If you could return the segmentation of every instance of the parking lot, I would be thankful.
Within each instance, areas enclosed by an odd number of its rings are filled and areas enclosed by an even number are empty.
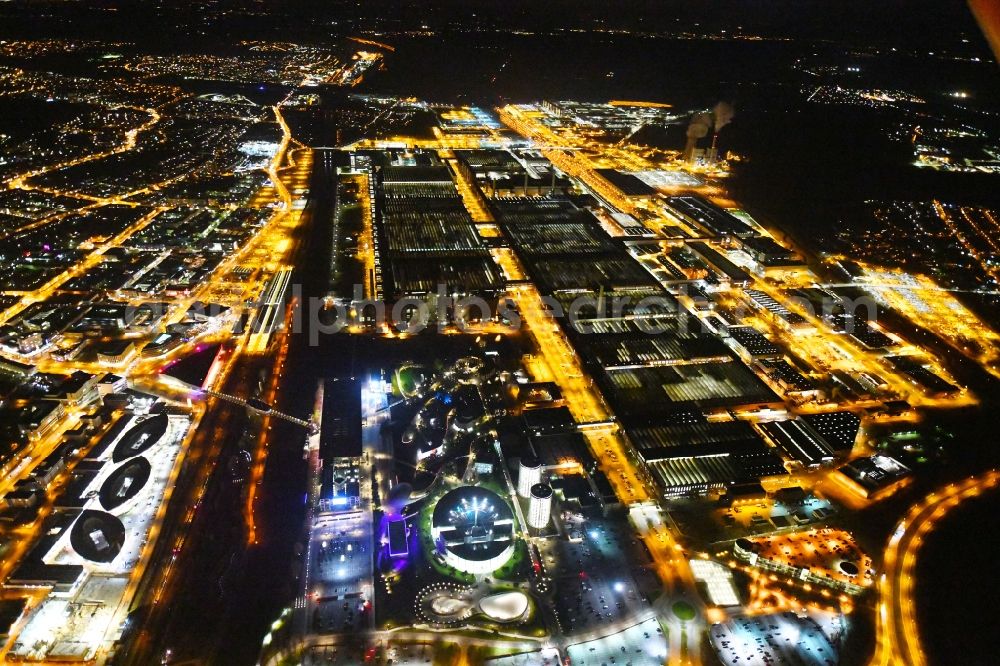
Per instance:
[[[311,631],[318,633],[343,633],[369,628],[371,615],[371,581],[372,561],[370,529],[366,529],[362,513],[318,521],[313,530],[307,571],[308,577],[307,594],[312,606]]]
[[[653,617],[611,635],[570,646],[566,651],[571,666],[602,666],[614,664],[625,666],[663,666],[667,656],[667,640],[660,625]]]
[[[548,540],[539,547],[545,566],[556,583],[555,610],[563,631],[567,633],[575,633],[608,626],[648,609],[648,593],[659,586],[654,572],[642,565],[651,563],[649,557],[627,523],[615,523],[608,520],[591,519],[580,523],[564,522],[569,533],[580,535],[579,541],[564,539]]]
[[[726,622],[713,625],[710,630],[710,639],[720,661],[728,666],[762,663],[773,664],[801,664],[805,666],[832,666],[838,663],[838,652],[837,645],[840,632],[840,616],[829,614],[798,615],[790,611],[779,614],[734,618]]]

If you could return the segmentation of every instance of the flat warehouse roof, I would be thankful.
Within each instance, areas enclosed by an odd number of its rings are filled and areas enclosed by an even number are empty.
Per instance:
[[[608,288],[638,286],[656,286],[655,279],[630,257],[624,254],[610,254],[591,257],[554,257],[528,262],[530,271],[544,292],[549,293],[559,290],[604,287]]]
[[[361,387],[358,381],[347,377],[326,379],[324,384],[320,431],[320,457],[326,461],[334,457],[359,457],[362,453],[361,428]]]
[[[737,362],[708,362],[699,364],[604,370],[601,375],[616,412],[623,417],[642,414],[654,414],[670,406],[697,406],[701,408],[775,402],[778,397],[744,365]]]
[[[628,428],[629,437],[638,451],[670,447],[693,446],[722,442],[753,441],[761,441],[751,425],[744,421],[710,422],[706,420],[693,421],[682,412],[676,416],[672,413],[664,414],[656,424]]]
[[[732,281],[738,283],[749,283],[752,279],[749,273],[735,264],[719,252],[704,242],[699,241],[689,243],[689,247],[705,260],[709,265],[717,271],[723,274]]]
[[[477,257],[444,257],[431,261],[424,257],[396,257],[389,260],[388,271],[393,287],[386,291],[397,296],[436,293],[439,285],[444,285],[450,291],[459,291],[466,293],[494,292],[502,288],[504,282],[498,267],[489,256]]]
[[[440,206],[457,209],[462,207],[461,197],[452,182],[445,183],[387,183],[382,185],[380,189],[383,196],[382,204],[389,207],[394,206],[415,209],[434,209]]]
[[[699,197],[691,196],[676,196],[667,199],[669,206],[713,233],[719,235],[731,234],[736,235],[754,235],[753,231],[746,223],[725,210]]]
[[[761,333],[755,329],[749,326],[735,326],[728,329],[729,335],[752,356],[773,356],[781,353],[781,349],[772,342]]]
[[[405,521],[404,519],[390,521],[388,527],[389,551],[391,556],[404,555],[408,553],[408,546],[406,536],[406,530]]]
[[[605,252],[614,250],[615,246],[608,236],[593,223],[584,221],[568,222],[540,225],[533,222],[519,222],[513,223],[507,222],[505,228],[513,244],[518,246],[519,251],[530,256],[543,255]]]
[[[654,461],[648,465],[655,478],[665,490],[692,488],[730,483],[740,479],[743,475],[728,455],[713,455],[700,457],[676,458]]]
[[[732,358],[731,352],[719,338],[711,334],[678,332],[678,320],[671,320],[674,326],[656,335],[643,333],[596,335],[580,335],[576,345],[582,355],[607,368],[614,367],[679,363],[696,360],[728,360]]]
[[[487,251],[467,214],[463,212],[435,213],[386,214],[383,219],[384,229],[389,253],[399,255],[445,254],[468,252],[486,254]]]
[[[806,415],[802,417],[814,432],[818,434],[833,451],[850,451],[856,440],[860,429],[861,419],[854,413],[847,411],[832,412]]]
[[[445,166],[389,166],[382,169],[384,183],[409,183],[432,182],[451,182],[451,175],[449,169]]]
[[[656,193],[655,189],[637,177],[631,174],[608,168],[602,168],[595,171],[627,196],[650,196]]]
[[[802,420],[792,420],[759,424],[762,429],[789,458],[810,466],[819,464],[833,459],[833,452],[822,438],[817,436]]]
[[[614,318],[603,319],[594,317],[590,318],[579,317],[576,321],[571,322],[573,331],[580,336],[624,334],[633,335],[643,335],[658,334],[663,331],[668,331],[678,325],[672,321],[682,316],[671,313],[676,312],[676,302],[673,297],[664,291],[662,294],[651,294],[656,298],[660,299],[658,309],[665,309],[670,312],[659,312],[647,316],[624,319],[620,317],[633,313],[634,308],[622,309],[621,314]],[[610,295],[604,300],[613,302],[614,295]],[[609,315],[613,312],[611,305],[606,305]],[[636,303],[644,297],[631,299],[631,303]],[[561,304],[563,299],[557,298]]]
[[[499,222],[514,221],[528,217],[539,224],[573,221],[579,217],[581,210],[567,199],[549,198],[545,199],[492,199],[487,202]]]

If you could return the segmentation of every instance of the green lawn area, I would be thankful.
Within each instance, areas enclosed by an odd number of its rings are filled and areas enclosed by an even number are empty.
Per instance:
[[[431,373],[423,366],[406,364],[400,367],[394,374],[394,388],[398,388],[401,394],[405,396],[410,396],[416,391],[417,387],[427,379]]]
[[[461,572],[448,565],[441,562],[437,558],[435,545],[431,536],[431,522],[433,510],[439,496],[427,502],[421,511],[419,521],[420,541],[426,561],[431,564],[438,573],[449,578],[464,584],[471,584],[475,582],[475,576]]]
[[[690,621],[696,618],[696,613],[694,607],[686,601],[677,601],[671,607],[674,614],[680,621]]]
[[[520,582],[526,578],[527,574],[527,546],[523,540],[518,539],[513,554],[508,562],[494,572],[492,577],[496,579],[515,582]]]

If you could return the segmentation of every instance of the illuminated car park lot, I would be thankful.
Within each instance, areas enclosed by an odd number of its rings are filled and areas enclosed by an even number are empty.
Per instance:
[[[489,659],[486,663],[490,666],[556,666],[561,662],[558,650],[550,648],[537,651]]]
[[[574,666],[597,665],[620,662],[637,666],[661,666],[668,657],[667,639],[658,621],[653,617],[628,627],[621,631],[608,636],[568,646],[566,652],[569,662]]]
[[[823,521],[833,513],[833,505],[831,501],[810,495],[799,504],[786,505],[779,501],[769,500],[753,504],[743,504],[727,509],[721,509],[717,512],[725,526],[725,535],[730,538],[767,533],[777,529],[786,529],[799,526],[802,520],[806,523]],[[776,519],[783,518],[780,523]]]
[[[989,260],[995,242],[997,211],[988,209],[964,207],[933,200],[929,201],[872,201],[867,210],[878,224],[850,238],[842,238],[843,254],[876,267],[886,265],[901,266],[913,273],[945,272],[937,270],[945,256],[949,265],[957,268],[941,276],[947,281],[940,286],[987,293],[994,288],[996,269]]]
[[[858,594],[874,582],[872,559],[861,551],[852,536],[843,530],[822,528],[814,530],[736,540],[734,550],[741,559],[749,559],[752,566],[792,573],[805,580],[816,582],[847,591],[852,594]]]
[[[372,546],[368,514],[360,514],[319,519],[314,524],[309,546],[310,552],[306,599],[309,609],[307,620],[315,633],[351,633],[368,628],[371,616],[370,603],[372,592]]]
[[[652,562],[643,545],[629,528],[612,521],[591,518],[581,523],[565,522],[563,528],[580,533],[582,541],[576,542],[562,539],[541,541],[537,546],[548,575],[556,579],[557,596],[556,609],[563,631],[570,633],[596,629],[606,624],[619,622],[649,608],[648,595],[657,588],[656,574],[649,566]]]
[[[690,560],[692,572],[696,579],[705,585],[709,602],[714,606],[723,607],[740,606],[740,601],[731,572],[719,563],[703,559]]]
[[[872,269],[866,272],[863,284],[868,283],[872,292],[880,299],[899,311],[911,320],[923,322],[926,326],[944,336],[947,341],[964,355],[979,362],[992,373],[997,374],[1000,363],[997,350],[1000,345],[1000,336],[957,300],[954,295],[942,290],[932,281],[925,277]]]
[[[737,617],[723,623],[713,625],[709,632],[712,644],[722,662],[728,666],[759,663],[778,664],[803,664],[821,666],[832,666],[839,663],[838,638],[841,631],[838,617],[811,613],[802,616],[788,612],[784,614]]]

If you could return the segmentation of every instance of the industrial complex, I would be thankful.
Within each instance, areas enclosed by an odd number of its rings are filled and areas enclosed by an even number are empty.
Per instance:
[[[41,664],[471,664],[539,666],[817,664],[926,665],[915,563],[925,537],[957,507],[1000,485],[986,422],[1000,376],[1000,333],[996,326],[1000,215],[982,203],[865,199],[859,209],[880,223],[858,233],[784,225],[759,200],[753,137],[730,141],[733,106],[676,99],[568,99],[560,93],[441,96],[380,92],[375,82],[438,28],[380,15],[373,24],[322,22],[347,34],[330,44],[250,38],[170,56],[129,41],[0,39],[0,454],[0,661]],[[862,72],[826,63],[809,42],[808,56],[787,57],[796,82],[767,92],[806,108],[821,104],[899,115],[891,131],[923,174],[995,176],[996,153],[971,98],[845,86]],[[611,44],[623,34],[596,19],[584,29],[511,30],[503,39],[563,41],[594,34]],[[670,40],[797,47],[739,30],[680,31]],[[485,47],[494,83],[511,63],[504,48]],[[756,82],[740,93],[764,108]],[[615,69],[587,78],[614,85]],[[469,34],[493,34],[478,18]],[[947,62],[978,63],[948,51]]]

